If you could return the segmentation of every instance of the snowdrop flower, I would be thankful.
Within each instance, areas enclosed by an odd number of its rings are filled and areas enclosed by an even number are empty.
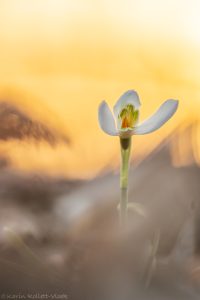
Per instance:
[[[121,148],[121,156],[120,179],[120,188],[121,192],[119,209],[120,217],[120,223],[122,226],[122,228],[126,228],[127,217],[128,209],[130,208],[130,204],[128,202],[128,179],[129,163],[131,151],[131,139],[132,135],[141,135],[149,133],[154,131],[158,129],[171,118],[176,111],[178,106],[178,101],[172,99],[165,101],[155,113],[150,117],[146,120],[139,124],[140,105],[141,106],[140,100],[138,95],[134,90],[129,90],[122,95],[116,103],[113,109],[114,116],[108,106],[108,104],[104,101],[100,104],[98,114],[99,123],[102,130],[106,133],[113,136],[119,136],[120,140]],[[135,207],[138,205],[132,203],[131,205]]]
[[[143,122],[138,124],[139,120],[140,108],[141,105],[138,93],[132,90],[129,90],[122,95],[116,103],[113,109],[114,113],[114,117],[108,105],[104,100],[100,105],[98,113],[99,123],[102,130],[106,133],[113,136],[119,136],[124,139],[133,135],[141,135],[150,133],[158,129],[170,119],[176,111],[178,106],[178,101],[170,99],[164,102],[160,107],[153,115]]]

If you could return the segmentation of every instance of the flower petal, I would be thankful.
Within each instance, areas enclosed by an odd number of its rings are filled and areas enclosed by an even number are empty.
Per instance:
[[[119,132],[119,136],[122,138],[126,138],[130,137],[135,134],[134,131],[134,129],[128,128],[124,129],[120,129]]]
[[[130,91],[125,92],[118,100],[115,105],[113,109],[114,111],[115,117],[117,118],[122,108],[128,104],[132,104],[134,106],[135,110],[138,110],[141,104],[140,101],[139,97],[136,91],[132,90],[128,90]]]
[[[149,118],[140,124],[134,127],[134,134],[139,135],[146,134],[154,131],[158,129],[171,118],[176,111],[178,107],[178,100],[174,100],[170,99],[163,103],[157,111]]]
[[[99,108],[98,113],[99,124],[102,130],[106,133],[110,135],[114,136],[118,135],[118,133],[116,129],[115,122],[114,118],[107,103],[104,101],[100,104]]]

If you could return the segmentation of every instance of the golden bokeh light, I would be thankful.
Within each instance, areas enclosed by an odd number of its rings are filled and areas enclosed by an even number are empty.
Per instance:
[[[128,0],[122,1],[43,0],[1,0],[0,5],[0,40],[1,44],[0,63],[0,96],[2,100],[8,100],[17,104],[37,119],[42,120],[69,136],[72,142],[70,146],[59,144],[55,149],[43,144],[36,147],[12,141],[1,143],[0,148],[1,153],[9,153],[13,163],[19,168],[26,169],[46,170],[52,173],[63,173],[73,177],[90,177],[96,174],[106,166],[113,167],[118,165],[119,157],[118,140],[107,136],[99,130],[97,119],[98,104],[105,98],[112,107],[120,94],[129,89],[137,89],[143,103],[141,118],[145,118],[156,110],[163,101],[169,98],[175,98],[180,100],[180,107],[175,117],[159,131],[145,138],[136,136],[133,142],[134,156],[136,161],[142,158],[159,144],[162,139],[183,122],[189,123],[198,119],[198,110],[200,106],[199,83],[200,72],[199,49],[200,36],[198,30],[200,23],[197,13],[200,9],[200,3],[196,1],[164,1],[152,0],[132,1]],[[196,157],[199,157],[199,140],[195,145]]]

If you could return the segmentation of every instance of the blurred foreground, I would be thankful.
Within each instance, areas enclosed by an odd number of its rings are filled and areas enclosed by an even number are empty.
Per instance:
[[[67,294],[69,299],[102,299],[107,300],[138,299],[199,299],[200,272],[198,268],[198,256],[200,252],[200,243],[199,239],[200,225],[198,213],[200,188],[199,181],[200,170],[195,161],[188,166],[174,169],[171,162],[171,151],[172,145],[182,138],[191,136],[194,124],[184,130],[180,135],[178,130],[169,137],[150,155],[136,167],[132,167],[130,173],[130,201],[138,202],[137,209],[130,212],[129,231],[121,235],[119,231],[116,205],[119,198],[118,175],[110,173],[89,181],[72,181],[62,178],[50,177],[43,175],[15,171],[2,157],[0,180],[0,239],[1,293],[17,294],[36,293],[50,293]]]

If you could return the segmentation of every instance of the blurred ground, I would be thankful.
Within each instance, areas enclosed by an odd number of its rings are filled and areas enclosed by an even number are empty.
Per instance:
[[[138,203],[137,211],[130,212],[129,219],[129,230],[122,235],[119,230],[116,205],[119,199],[118,174],[108,173],[102,175],[91,181],[72,181],[62,178],[57,178],[39,174],[20,172],[13,168],[2,158],[0,178],[0,242],[1,292],[65,292],[72,299],[136,299],[193,299],[199,299],[198,281],[200,277],[198,267],[198,256],[200,252],[199,234],[200,226],[198,209],[200,187],[199,182],[200,168],[194,163],[186,167],[176,168],[172,166],[171,157],[171,145],[180,138],[178,133],[174,132],[150,155],[143,162],[136,166],[132,166],[130,172],[130,201]],[[155,239],[157,239],[156,256],[152,258],[151,254]],[[191,127],[184,131],[187,135]],[[194,219],[196,226],[194,231]]]

